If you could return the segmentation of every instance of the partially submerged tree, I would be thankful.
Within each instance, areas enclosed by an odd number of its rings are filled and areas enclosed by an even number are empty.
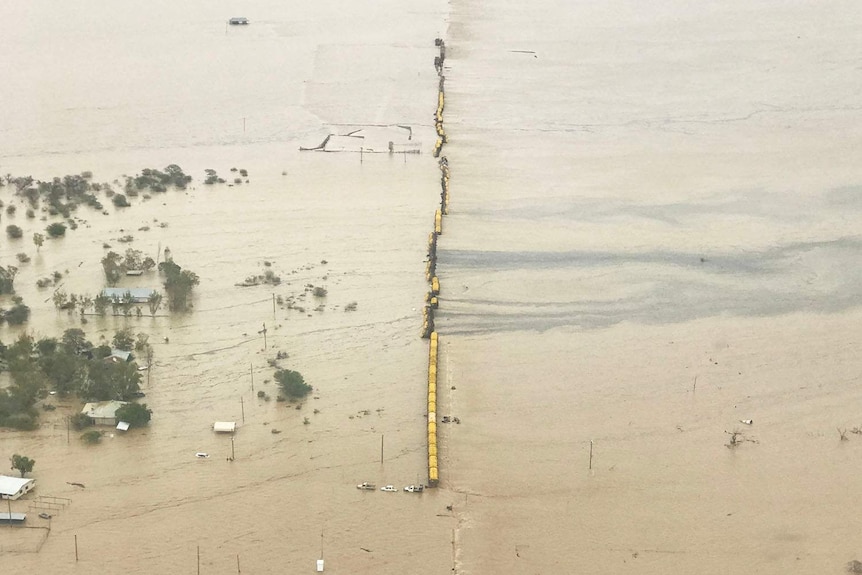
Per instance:
[[[65,330],[61,339],[61,343],[67,353],[75,355],[85,354],[92,350],[93,346],[87,339],[84,331],[78,328],[70,328]]]
[[[155,291],[153,291],[150,295],[147,302],[151,316],[155,316],[156,313],[160,307],[163,299],[161,294]]]
[[[2,310],[2,315],[0,315],[0,320],[5,321],[11,325],[20,325],[24,323],[29,319],[30,313],[30,308],[23,303],[23,299],[16,295],[13,299],[13,306],[7,310]]]
[[[122,266],[125,271],[142,269],[143,259],[143,252],[132,248],[128,248],[122,260]]]
[[[48,225],[46,229],[47,234],[51,237],[55,238],[64,236],[67,228],[65,224],[57,222],[55,222]]]
[[[313,390],[312,386],[306,384],[302,375],[298,372],[286,369],[280,369],[275,372],[274,377],[287,398],[296,399],[303,397]]]
[[[118,254],[116,252],[110,251],[101,261],[106,280],[109,286],[113,286],[117,284],[125,272],[125,271],[122,265],[122,257]]]
[[[94,429],[87,431],[80,436],[82,440],[86,443],[91,445],[99,443],[102,439],[102,435],[101,431]]]
[[[93,420],[89,416],[84,413],[79,412],[73,415],[69,418],[69,422],[75,430],[79,431],[93,425]]]
[[[17,274],[18,268],[14,266],[10,266],[6,267],[0,266],[0,295],[5,294],[9,294],[14,292],[14,279]]]
[[[106,312],[109,305],[111,305],[111,298],[101,292],[100,294],[93,299],[93,305],[95,313],[99,315],[105,315]]]
[[[82,388],[80,394],[84,398],[96,401],[117,400],[128,400],[134,397],[140,390],[141,375],[137,370],[137,366],[132,362],[115,362],[101,360],[103,361],[91,361],[89,367],[89,378]]]
[[[14,470],[18,470],[23,478],[25,474],[31,472],[35,464],[35,460],[25,456],[17,454],[15,454],[11,457],[12,469]]]
[[[116,417],[119,421],[123,421],[129,423],[131,427],[143,427],[151,420],[152,410],[148,409],[146,404],[129,403],[116,410]]]
[[[169,309],[173,311],[186,311],[190,306],[189,299],[191,295],[193,288],[200,283],[199,277],[194,273],[188,270],[184,270],[178,265],[172,261],[166,261],[159,264],[159,269],[164,273],[166,277],[164,285],[169,301]]]
[[[131,351],[135,344],[136,343],[134,334],[130,328],[123,328],[115,333],[112,342],[114,347],[120,350]]]
[[[87,377],[86,359],[69,351],[62,347],[54,353],[40,358],[40,366],[56,392],[61,396],[72,394],[82,387]]]
[[[26,334],[21,334],[16,342],[7,349],[5,354],[12,382],[9,391],[10,395],[17,400],[21,407],[26,408],[33,406],[47,387],[48,381],[39,363],[33,338]]]

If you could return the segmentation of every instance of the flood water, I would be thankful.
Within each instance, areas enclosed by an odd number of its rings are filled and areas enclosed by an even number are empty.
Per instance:
[[[156,361],[143,387],[154,418],[147,429],[109,436],[91,448],[66,431],[65,416],[81,406],[71,399],[43,415],[38,432],[0,431],[0,457],[22,452],[36,460],[37,493],[72,500],[52,521],[48,538],[41,529],[0,531],[4,566],[42,572],[193,572],[210,573],[311,571],[321,554],[332,573],[728,573],[839,573],[858,558],[860,454],[860,342],[862,178],[857,33],[862,15],[854,2],[726,2],[714,7],[680,2],[360,2],[354,3],[102,2],[84,8],[38,1],[0,7],[9,28],[0,38],[0,172],[46,179],[87,170],[105,182],[176,162],[196,179],[186,192],[169,191],[107,215],[81,208],[79,227],[36,251],[29,237],[46,226],[4,187],[2,199],[20,208],[0,221],[24,228],[24,239],[0,241],[2,265],[19,265],[15,288],[33,310],[25,331],[44,338],[81,326],[94,342],[125,326],[150,335]],[[94,294],[103,287],[103,244],[155,254],[168,246],[176,262],[200,275],[192,313],[79,319],[57,311],[37,280],[59,270],[66,292]],[[427,479],[425,432],[427,342],[420,339],[426,242],[439,201],[439,172],[432,154],[438,79],[433,64],[436,36],[447,40],[445,121],[452,197],[439,242],[440,415],[457,415],[462,424],[440,425],[441,487],[419,495],[358,491],[357,482],[406,485]],[[268,361],[280,350],[316,390],[300,410],[256,397],[259,390],[277,395]],[[402,135],[407,125],[422,154],[299,152],[333,134],[362,130],[374,151]],[[300,297],[309,283],[329,290],[323,302],[308,296],[302,311],[272,305],[273,296]],[[206,167],[232,180],[231,167],[248,169],[248,184],[203,186]],[[235,285],[268,268],[284,279],[278,287]],[[210,431],[215,420],[238,421],[235,441]],[[125,287],[160,287],[156,274],[122,280]],[[2,325],[0,339],[8,344],[23,330]],[[248,16],[250,26],[227,27],[230,16]],[[27,511],[32,498],[13,502],[13,511]]]

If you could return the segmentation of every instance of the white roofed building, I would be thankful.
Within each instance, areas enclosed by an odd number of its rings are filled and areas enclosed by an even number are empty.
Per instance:
[[[116,426],[118,422],[116,415],[116,411],[129,402],[117,401],[104,401],[102,402],[86,403],[81,412],[91,418],[96,425],[105,425]]]
[[[35,487],[36,480],[31,478],[21,478],[10,476],[0,475],[0,499],[7,499],[16,500]]]

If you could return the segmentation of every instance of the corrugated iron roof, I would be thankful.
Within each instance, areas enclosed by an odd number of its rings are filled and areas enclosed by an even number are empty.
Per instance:
[[[10,476],[0,475],[0,495],[10,496],[15,494],[24,486],[29,483],[35,482],[35,480],[31,478],[21,478]]]
[[[92,418],[111,418],[115,417],[116,410],[129,402],[117,401],[109,401],[86,403],[81,412]]]

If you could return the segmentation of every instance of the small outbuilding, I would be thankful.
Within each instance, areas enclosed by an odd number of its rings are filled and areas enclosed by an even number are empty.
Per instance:
[[[0,499],[7,499],[16,500],[34,488],[37,480],[30,478],[21,478],[10,476],[0,475]]]
[[[249,20],[247,18],[243,17],[232,17],[229,21],[230,25],[247,25],[249,24]]]
[[[81,413],[89,417],[95,425],[103,425],[116,426],[118,422],[116,415],[116,411],[129,402],[117,401],[104,401],[100,402],[86,403],[83,408]]]
[[[230,422],[218,421],[213,424],[213,430],[218,433],[234,433],[236,428],[236,422]]]
[[[112,349],[110,355],[106,357],[106,360],[115,363],[131,362],[135,359],[131,351],[122,350],[118,349]]]

